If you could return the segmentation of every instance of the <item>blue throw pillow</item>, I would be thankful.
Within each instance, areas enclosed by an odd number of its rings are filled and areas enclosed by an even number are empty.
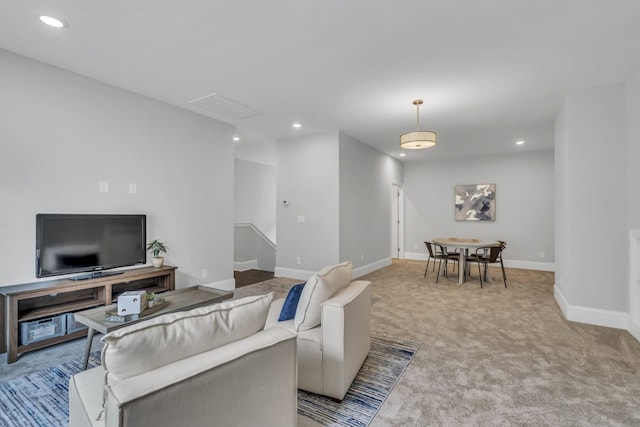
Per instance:
[[[285,299],[278,321],[283,321],[293,319],[295,315],[299,299],[303,289],[305,283],[301,283],[293,286],[289,291]]]

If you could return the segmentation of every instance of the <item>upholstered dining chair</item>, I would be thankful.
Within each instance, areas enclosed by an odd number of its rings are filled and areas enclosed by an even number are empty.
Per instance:
[[[433,259],[433,271],[435,271],[436,260],[438,260],[438,272],[436,278],[436,283],[438,283],[439,278],[441,269],[441,265],[443,260],[445,261],[445,269],[444,276],[447,277],[447,262],[452,261],[456,262],[459,261],[458,254],[448,254],[446,248],[441,245],[431,242],[425,241],[428,253],[426,266],[424,276],[426,278],[427,273],[430,261]],[[454,272],[455,270],[455,263],[454,265]]]
[[[486,272],[489,264],[496,263],[500,263],[505,289],[507,286],[507,281],[504,267],[502,259],[502,252],[506,247],[506,243],[502,241],[497,241],[501,244],[499,246],[477,247],[475,254],[466,257],[466,261],[477,263],[478,267],[481,289],[483,286],[482,278],[483,274],[480,265],[484,265],[484,272]]]

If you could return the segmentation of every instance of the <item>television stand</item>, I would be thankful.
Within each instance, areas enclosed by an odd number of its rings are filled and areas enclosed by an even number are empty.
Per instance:
[[[122,271],[117,275],[104,275],[79,281],[67,279],[50,280],[4,287],[0,287],[0,353],[7,352],[7,363],[14,363],[20,354],[79,338],[87,335],[87,329],[73,325],[73,313],[95,307],[105,306],[117,302],[117,297],[126,291],[141,290],[148,292],[163,292],[175,289],[175,271],[177,267],[164,266],[159,268],[145,267]],[[38,322],[43,322],[45,326],[54,323],[61,327],[56,330],[45,327],[38,330],[37,337],[32,337],[26,340],[19,333],[24,329],[28,330],[38,326]],[[66,329],[67,325],[74,326]]]
[[[70,277],[69,280],[75,281],[79,281],[96,278],[105,277],[122,274],[125,272],[123,271],[97,271],[92,273]]]

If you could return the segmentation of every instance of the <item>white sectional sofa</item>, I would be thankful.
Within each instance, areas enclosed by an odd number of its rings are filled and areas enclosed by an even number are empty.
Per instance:
[[[311,278],[305,284],[296,309],[295,318],[283,321],[277,321],[286,299],[280,299],[273,302],[267,320],[266,328],[276,325],[297,334],[298,388],[339,400],[343,399],[370,350],[371,289],[369,281],[351,280],[352,272],[352,264],[348,262],[325,268]]]
[[[73,375],[69,385],[70,427],[91,426],[171,427],[176,426],[295,426],[297,421],[296,334],[283,328],[263,329],[272,298],[270,294],[230,301],[185,312],[170,314],[129,326],[105,335],[101,366]]]

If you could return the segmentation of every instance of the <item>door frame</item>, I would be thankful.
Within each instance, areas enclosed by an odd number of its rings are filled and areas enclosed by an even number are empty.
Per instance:
[[[390,254],[392,259],[396,257],[400,259],[404,259],[404,201],[402,184],[393,182],[391,187],[390,226]],[[394,229],[397,230],[397,239],[394,239]]]

